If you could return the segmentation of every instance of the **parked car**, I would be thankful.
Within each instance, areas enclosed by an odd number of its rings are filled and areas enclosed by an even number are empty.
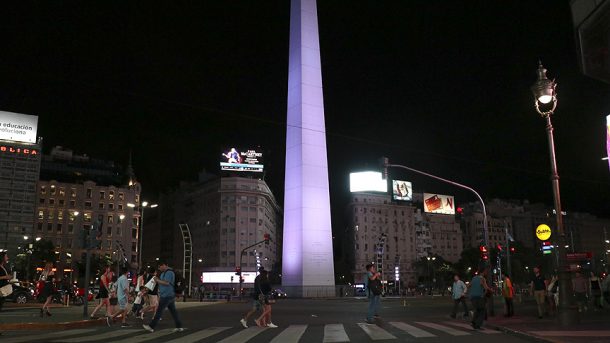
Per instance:
[[[33,291],[26,287],[21,286],[20,282],[11,282],[13,288],[13,292],[9,296],[4,299],[7,301],[11,301],[16,303],[23,304],[33,300]]]

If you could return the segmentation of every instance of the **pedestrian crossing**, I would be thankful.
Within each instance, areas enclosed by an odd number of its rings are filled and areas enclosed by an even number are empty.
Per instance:
[[[452,337],[469,336],[493,334],[502,334],[498,331],[486,329],[482,330],[473,330],[467,323],[456,321],[443,321],[435,322],[415,321],[410,323],[402,322],[391,322],[384,324],[376,325],[364,323],[352,323],[346,324],[336,323],[320,325],[291,325],[275,329],[254,327],[245,329],[240,326],[230,327],[210,327],[202,329],[188,329],[180,333],[174,332],[173,328],[163,329],[150,333],[142,329],[133,327],[128,329],[120,328],[76,329],[49,333],[10,337],[3,337],[2,343],[48,342],[61,343],[98,342],[137,343],[154,343],[158,342],[173,343],[215,342],[224,343],[260,342],[283,343],[298,343],[311,329],[317,337],[322,336],[322,343],[360,342],[365,341],[399,341],[432,338],[444,339]]]

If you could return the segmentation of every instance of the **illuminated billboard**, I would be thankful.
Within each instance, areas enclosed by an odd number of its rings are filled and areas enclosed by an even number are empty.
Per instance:
[[[250,172],[263,172],[264,168],[263,161],[263,152],[252,149],[241,149],[231,148],[222,153],[222,161],[220,162],[221,170],[229,171]]]
[[[233,282],[238,283],[239,281],[239,276],[235,275],[235,272],[202,272],[201,279],[202,283],[229,283]],[[256,276],[255,272],[242,272],[242,278],[244,279],[244,283],[253,283]]]
[[[452,196],[424,193],[423,201],[424,203],[424,211],[428,213],[447,214],[455,214],[454,197]]]
[[[412,201],[412,183],[407,181],[393,180],[392,183],[392,192],[394,200],[405,201]]]
[[[387,180],[383,180],[380,172],[369,171],[365,172],[350,173],[350,192],[380,192],[387,193]]]
[[[29,143],[36,143],[37,139],[37,128],[38,116],[28,115],[10,112],[0,111],[0,140],[4,140]]]

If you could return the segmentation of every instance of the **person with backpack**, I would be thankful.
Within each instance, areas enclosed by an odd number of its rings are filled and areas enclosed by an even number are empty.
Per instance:
[[[159,267],[161,273],[159,277],[154,277],[155,281],[159,286],[159,306],[152,320],[148,325],[144,324],[142,328],[152,333],[158,323],[165,308],[168,308],[175,322],[175,332],[180,332],[184,331],[181,321],[175,306],[175,301],[177,292],[175,288],[177,278],[173,270],[164,262],[160,262]]]
[[[379,317],[378,312],[380,304],[380,296],[382,292],[381,281],[381,277],[380,273],[376,272],[376,267],[372,264],[367,264],[366,267],[367,273],[365,281],[365,286],[368,292],[368,296],[369,302],[367,315],[366,319],[366,323],[371,324],[375,324],[374,319]]]
[[[468,288],[468,293],[473,307],[475,311],[471,324],[474,330],[481,329],[486,313],[486,295],[491,293],[492,291],[487,284],[485,277],[488,271],[486,267],[479,268],[478,273],[471,281]]]

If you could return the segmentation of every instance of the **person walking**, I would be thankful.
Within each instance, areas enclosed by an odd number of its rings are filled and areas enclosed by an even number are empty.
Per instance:
[[[474,329],[481,329],[486,313],[486,293],[492,291],[487,284],[485,276],[487,275],[487,268],[483,267],[478,270],[478,274],[472,279],[469,285],[468,292],[472,305],[474,309],[474,313],[473,318],[471,324]]]
[[[144,329],[150,332],[153,332],[161,317],[163,312],[166,308],[170,311],[175,323],[175,327],[174,331],[179,332],[184,331],[180,318],[175,306],[175,300],[176,294],[174,289],[175,277],[174,271],[164,262],[159,263],[159,269],[161,273],[160,277],[155,276],[153,277],[155,281],[159,286],[159,305],[151,322],[147,325],[143,325]]]
[[[574,294],[578,308],[578,312],[587,311],[587,306],[589,290],[589,284],[588,280],[584,278],[581,272],[576,272],[575,277],[572,281]]]
[[[41,296],[45,301],[40,310],[40,317],[43,317],[46,312],[47,317],[52,315],[49,310],[49,306],[52,301],[55,290],[54,283],[55,273],[53,270],[53,262],[47,262],[44,269],[41,273],[39,281],[44,283],[41,294]]]
[[[457,274],[454,277],[454,281],[452,287],[452,298],[454,302],[453,310],[451,314],[451,318],[456,318],[457,311],[460,303],[463,305],[464,312],[463,317],[468,318],[469,316],[468,307],[466,303],[467,286],[465,284],[460,278]]]
[[[122,327],[127,327],[131,326],[126,322],[128,312],[127,307],[129,300],[129,281],[127,277],[128,273],[128,269],[124,267],[121,270],[121,274],[116,283],[117,295],[117,303],[120,309],[111,317],[106,317],[107,322],[109,326],[119,315],[122,315]]]
[[[376,267],[372,264],[367,264],[366,267],[367,275],[366,273],[365,286],[367,290],[369,302],[367,315],[366,319],[366,323],[371,324],[375,324],[374,319],[379,317],[378,310],[380,305],[381,285],[381,277],[380,273],[376,272]]]
[[[590,292],[593,299],[593,306],[598,309],[603,309],[601,295],[602,297],[602,291],[601,282],[594,272],[590,272],[590,276],[589,280],[590,284]]]
[[[544,277],[541,272],[540,267],[537,266],[533,268],[534,272],[534,275],[530,284],[530,294],[534,296],[537,304],[538,314],[538,318],[542,319],[545,309],[546,287],[547,289],[548,283]]]
[[[260,274],[261,276],[259,290],[259,294],[262,298],[259,298],[262,303],[263,309],[263,313],[255,321],[258,327],[262,327],[277,328],[278,326],[272,323],[271,319],[271,315],[272,307],[270,300],[272,287],[269,279],[268,272],[261,267]]]
[[[249,328],[247,324],[249,317],[253,315],[256,312],[260,311],[263,307],[264,303],[259,300],[259,294],[263,294],[260,287],[261,285],[262,273],[259,273],[256,277],[254,281],[254,285],[253,290],[251,294],[253,300],[252,303],[252,308],[246,313],[244,315],[240,321],[241,325],[245,328]],[[260,267],[259,272],[263,271],[265,267]]]
[[[9,259],[8,254],[6,251],[2,251],[1,253],[0,251],[0,288],[5,286],[8,285],[12,277],[10,273],[8,272],[7,268]],[[3,305],[5,301],[5,297],[3,297],[0,293],[0,312],[2,311]]]
[[[549,311],[551,315],[555,315],[557,313],[558,295],[558,286],[559,284],[557,275],[552,275],[550,282],[548,283],[547,290],[547,298],[549,305]]]
[[[142,320],[145,313],[152,312],[154,317],[159,305],[159,297],[158,293],[159,285],[155,281],[154,277],[157,276],[157,270],[153,267],[149,267],[146,274],[145,279],[146,283],[143,285],[147,288],[148,302],[148,306],[141,311]]]
[[[110,266],[106,266],[104,272],[99,279],[99,290],[96,298],[100,299],[100,303],[96,306],[90,316],[92,320],[96,318],[95,314],[104,306],[106,310],[106,317],[112,316],[112,313],[110,309],[110,304],[109,300],[110,294],[110,284],[113,278],[113,274]]]
[[[505,317],[512,317],[514,314],[514,307],[513,303],[514,289],[511,281],[507,273],[502,273],[503,277],[502,294],[504,298],[506,308]]]

